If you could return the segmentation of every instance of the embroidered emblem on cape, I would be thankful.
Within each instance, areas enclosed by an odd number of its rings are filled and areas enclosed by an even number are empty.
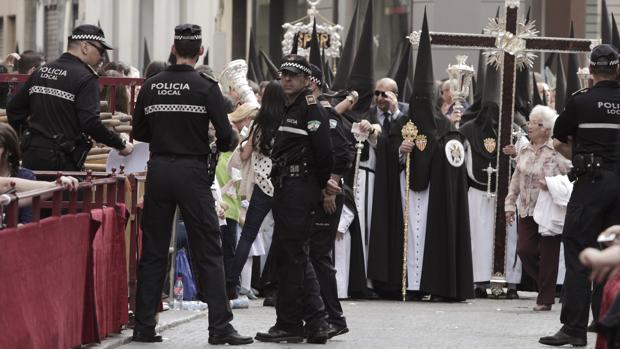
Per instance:
[[[484,146],[487,151],[487,152],[492,153],[495,151],[496,147],[496,140],[493,138],[486,138],[482,141],[484,142]]]
[[[308,105],[313,105],[317,104],[317,102],[316,98],[312,95],[308,95],[305,97]]]
[[[424,151],[426,147],[427,143],[427,137],[424,135],[418,135],[415,140],[415,144],[416,148],[420,151]]]
[[[337,127],[337,121],[333,119],[330,119],[329,122],[330,125],[330,129],[333,129]]]
[[[447,142],[445,146],[445,150],[447,161],[454,167],[459,167],[463,164],[464,160],[464,155],[465,153],[463,144],[457,140],[454,139]]]
[[[310,120],[312,121],[308,121],[307,125],[307,129],[312,132],[317,131],[321,124],[321,122],[317,120]]]

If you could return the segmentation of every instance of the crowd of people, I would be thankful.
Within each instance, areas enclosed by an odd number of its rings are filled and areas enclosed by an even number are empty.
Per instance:
[[[247,83],[255,95],[249,100],[234,86],[220,86],[209,66],[195,66],[203,52],[201,27],[191,24],[176,26],[169,62],[150,62],[143,74],[146,80],[137,97],[133,120],[133,140],[150,143],[143,221],[142,257],[139,264],[134,341],[161,342],[154,329],[167,267],[170,229],[177,206],[181,213],[198,287],[198,298],[209,304],[209,344],[249,344],[253,338],[241,335],[231,326],[232,314],[228,300],[258,292],[265,297],[264,305],[276,306],[277,321],[268,331],[255,334],[258,341],[325,343],[329,338],[349,332],[340,298],[401,299],[403,282],[408,300],[458,302],[477,297],[518,298],[517,287],[539,291],[533,311],[550,311],[556,300],[558,285],[562,286],[562,329],[552,336],[540,338],[540,344],[585,346],[590,303],[595,320],[589,328],[605,335],[608,348],[617,347],[620,306],[610,288],[620,282],[608,273],[619,268],[617,244],[602,252],[594,248],[599,233],[609,241],[620,241],[618,225],[620,184],[616,169],[618,121],[612,117],[620,104],[617,51],[609,45],[596,46],[591,55],[592,87],[573,94],[558,117],[546,84],[527,77],[528,95],[516,106],[511,145],[498,150],[501,73],[493,66],[486,67],[483,89],[462,114],[455,110],[448,80],[434,80],[429,36],[425,17],[410,96],[399,96],[399,85],[388,76],[375,80],[370,107],[359,106],[357,91],[330,91],[321,68],[295,53],[284,57],[276,80]],[[84,24],[73,29],[66,54],[48,63],[33,51],[7,57],[4,65],[30,77],[27,82],[4,93],[9,125],[0,124],[0,173],[4,179],[11,176],[18,190],[30,190],[29,182],[14,178],[35,179],[31,170],[81,170],[93,140],[117,149],[122,156],[132,154],[132,143],[105,128],[99,119],[100,101],[114,102],[116,111],[129,113],[129,91],[99,89],[95,67],[102,76],[139,77],[137,70],[119,63],[100,64],[110,47],[101,28]],[[508,193],[504,203],[507,236],[504,272],[507,289],[500,294],[488,293],[494,269],[497,152],[512,158]],[[417,127],[413,139],[402,134],[409,121]],[[62,177],[62,185],[75,189],[75,179]],[[28,223],[30,212],[24,207],[19,220]],[[587,276],[593,268],[594,292]],[[260,256],[260,265],[253,266],[254,256]],[[527,285],[522,269],[532,281]]]

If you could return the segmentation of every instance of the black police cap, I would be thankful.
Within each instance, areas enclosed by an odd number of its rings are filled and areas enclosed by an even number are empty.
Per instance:
[[[283,57],[282,62],[280,69],[280,72],[285,71],[294,72],[292,73],[298,74],[302,73],[306,75],[313,75],[309,64],[305,57],[295,54],[290,54]]]
[[[601,44],[594,47],[591,53],[590,58],[590,66],[611,66],[619,64],[618,53],[614,47],[608,44]]]
[[[319,86],[322,86],[323,84],[322,72],[320,68],[319,67],[315,65],[310,63],[309,65],[311,71],[310,80],[314,82]]]
[[[71,35],[68,39],[71,41],[74,40],[97,41],[107,50],[113,49],[112,46],[105,41],[105,36],[103,30],[97,26],[93,25],[85,24],[74,28]]]
[[[193,41],[202,40],[202,36],[201,33],[202,31],[200,26],[195,24],[182,24],[175,27],[175,31],[174,40],[188,40]]]

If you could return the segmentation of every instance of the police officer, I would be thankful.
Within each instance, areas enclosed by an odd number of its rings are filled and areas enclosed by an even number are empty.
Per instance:
[[[344,193],[328,195],[324,193],[323,198],[323,205],[317,209],[312,230],[309,256],[319,283],[322,297],[328,317],[328,336],[331,337],[349,332],[338,296],[336,273],[332,256],[339,222],[344,202]],[[310,90],[321,106],[327,111],[330,133],[334,155],[334,163],[331,171],[330,178],[339,183],[352,166],[354,149],[351,142],[346,137],[346,131],[341,117],[327,100],[321,95],[321,89],[323,85],[322,72],[318,66],[310,64],[312,74],[310,78]]]
[[[133,340],[143,342],[159,342],[163,339],[155,333],[156,320],[155,315],[160,299],[166,271],[168,250],[175,207],[179,206],[187,228],[192,258],[197,266],[197,271],[209,309],[209,344],[252,344],[252,338],[239,335],[230,323],[233,316],[226,294],[222,252],[218,221],[210,188],[212,184],[208,178],[209,146],[209,123],[213,123],[217,139],[216,144],[220,151],[230,150],[232,130],[225,113],[223,97],[216,81],[195,71],[193,67],[204,50],[202,43],[200,26],[191,24],[176,26],[172,51],[176,58],[176,64],[168,67],[162,72],[146,80],[139,94],[133,119],[133,134],[135,139],[150,143],[151,158],[148,165],[144,204],[142,250],[138,271],[135,323]]]
[[[561,317],[562,327],[555,335],[540,338],[539,343],[557,346],[567,344],[575,346],[586,346],[586,330],[592,293],[587,268],[579,262],[579,253],[587,247],[595,247],[598,234],[604,229],[612,225],[620,223],[620,177],[614,172],[617,159],[615,150],[620,124],[620,85],[616,78],[618,71],[618,53],[612,46],[604,44],[595,47],[590,56],[590,70],[594,83],[592,88],[578,91],[568,100],[565,109],[556,121],[554,128],[554,147],[563,155],[573,161],[572,173],[577,179],[568,205],[562,238],[565,253],[566,273],[563,289],[565,297],[562,306]]]
[[[278,250],[273,252],[279,281],[279,292],[276,303],[277,322],[267,333],[258,332],[255,339],[265,342],[302,342],[304,337],[304,327],[303,320],[305,319],[305,335],[308,343],[325,343],[328,337],[324,307],[314,269],[308,258],[308,245],[314,213],[319,207],[323,188],[329,195],[340,191],[338,184],[330,178],[333,160],[328,118],[325,111],[308,89],[311,72],[307,59],[293,54],[284,57],[280,69],[282,87],[288,99],[281,125],[278,130],[272,152],[272,179],[275,187],[272,210],[275,222],[273,246]]]
[[[56,60],[43,66],[36,71],[7,106],[8,121],[14,129],[19,130],[30,115],[29,130],[22,135],[23,166],[33,170],[81,170],[87,154],[92,144],[87,135],[99,142],[119,150],[121,155],[127,155],[133,151],[132,143],[127,143],[116,134],[105,127],[101,122],[99,114],[99,87],[98,76],[94,69],[101,63],[105,51],[112,48],[106,43],[103,31],[95,25],[82,25],[75,28],[69,37],[68,50]]]

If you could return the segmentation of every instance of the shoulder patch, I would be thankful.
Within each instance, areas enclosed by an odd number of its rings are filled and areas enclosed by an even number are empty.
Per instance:
[[[317,120],[310,120],[312,121],[308,121],[307,125],[307,129],[312,132],[317,131],[319,128],[321,124],[321,122]]]
[[[332,108],[331,104],[327,101],[323,100],[319,102],[321,103],[320,104],[325,108]]]
[[[329,119],[330,129],[332,129],[336,128],[338,124],[337,120],[333,119]]]
[[[312,95],[308,95],[305,97],[307,105],[313,105],[317,104],[317,102],[316,98]]]
[[[587,87],[576,91],[573,93],[572,92],[572,96],[573,96],[584,93],[589,91],[589,87],[588,89]]]
[[[218,83],[218,79],[217,81],[215,78],[208,75],[202,72],[199,74],[204,78],[212,82],[217,83]]]

